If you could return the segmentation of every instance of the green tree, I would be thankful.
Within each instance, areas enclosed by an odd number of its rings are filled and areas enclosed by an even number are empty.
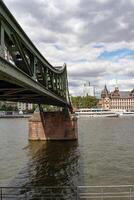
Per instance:
[[[97,107],[98,99],[96,97],[88,96],[84,97],[80,96],[75,96],[77,97],[71,97],[73,107],[78,108],[92,108],[95,107],[93,108]]]

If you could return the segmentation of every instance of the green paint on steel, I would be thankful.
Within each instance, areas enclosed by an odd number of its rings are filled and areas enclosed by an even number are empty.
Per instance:
[[[68,88],[67,71],[66,64],[63,65],[63,67],[53,67],[41,54],[37,49],[17,22],[3,2],[4,1],[0,1],[0,60],[0,78],[6,82],[10,82],[19,86],[28,91],[33,90],[31,91],[36,93],[32,95],[37,98],[34,98],[33,102],[39,100],[38,97],[43,101],[45,97],[48,104],[50,103],[59,105],[63,106],[70,105],[69,95]],[[0,93],[0,99],[4,98],[6,97],[8,99],[8,92],[7,95],[2,95]],[[18,98],[21,92],[19,94],[18,89],[16,94],[14,97],[18,101],[17,96],[18,94]],[[17,73],[20,78],[21,74],[22,76],[18,81]],[[9,70],[4,70],[3,66]],[[27,97],[26,93],[23,94]],[[21,99],[25,101],[25,98]],[[15,74],[13,77],[13,72]],[[11,96],[10,95],[9,101]],[[33,86],[32,84],[33,81]],[[29,98],[30,100],[30,95]],[[31,100],[32,102],[32,97]]]

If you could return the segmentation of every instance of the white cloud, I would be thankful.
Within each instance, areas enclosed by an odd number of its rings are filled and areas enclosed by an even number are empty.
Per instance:
[[[123,29],[127,29],[128,28],[128,24],[125,22],[124,21],[124,17],[122,16],[120,17],[119,17],[117,22],[119,23],[119,28]]]
[[[32,0],[32,5],[30,1],[22,0],[3,0],[7,5],[27,34],[35,44],[48,61],[55,66],[61,65],[66,61],[68,68],[68,74],[70,86],[70,92],[77,95],[82,93],[81,87],[86,80],[91,82],[91,84],[97,85],[98,89],[102,89],[105,83],[107,83],[111,89],[114,85],[115,79],[118,79],[121,89],[131,89],[134,85],[134,81],[133,58],[129,55],[119,59],[117,54],[117,60],[98,59],[99,55],[106,51],[111,52],[120,49],[124,49],[134,50],[134,20],[133,16],[134,6],[134,0],[130,0],[126,1],[122,0],[114,1],[116,0],[63,0]]]
[[[110,0],[96,0],[101,3],[105,3],[109,1]]]

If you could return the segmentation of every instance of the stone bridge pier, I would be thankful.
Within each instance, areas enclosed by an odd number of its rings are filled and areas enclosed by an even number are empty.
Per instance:
[[[29,120],[29,140],[74,140],[78,139],[78,138],[77,119],[75,115],[70,113],[66,111],[61,111],[47,112],[42,111],[38,112],[35,112]]]

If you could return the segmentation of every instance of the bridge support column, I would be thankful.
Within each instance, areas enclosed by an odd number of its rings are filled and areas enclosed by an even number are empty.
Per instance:
[[[63,112],[64,111],[50,112],[45,112],[41,111],[43,112],[38,112],[34,113],[32,117],[29,120],[29,140],[74,140],[78,138],[77,127],[77,119],[75,115],[68,114]]]
[[[1,23],[0,24],[0,55],[3,59],[5,56],[5,51],[4,53],[5,48],[4,39],[4,29]]]

